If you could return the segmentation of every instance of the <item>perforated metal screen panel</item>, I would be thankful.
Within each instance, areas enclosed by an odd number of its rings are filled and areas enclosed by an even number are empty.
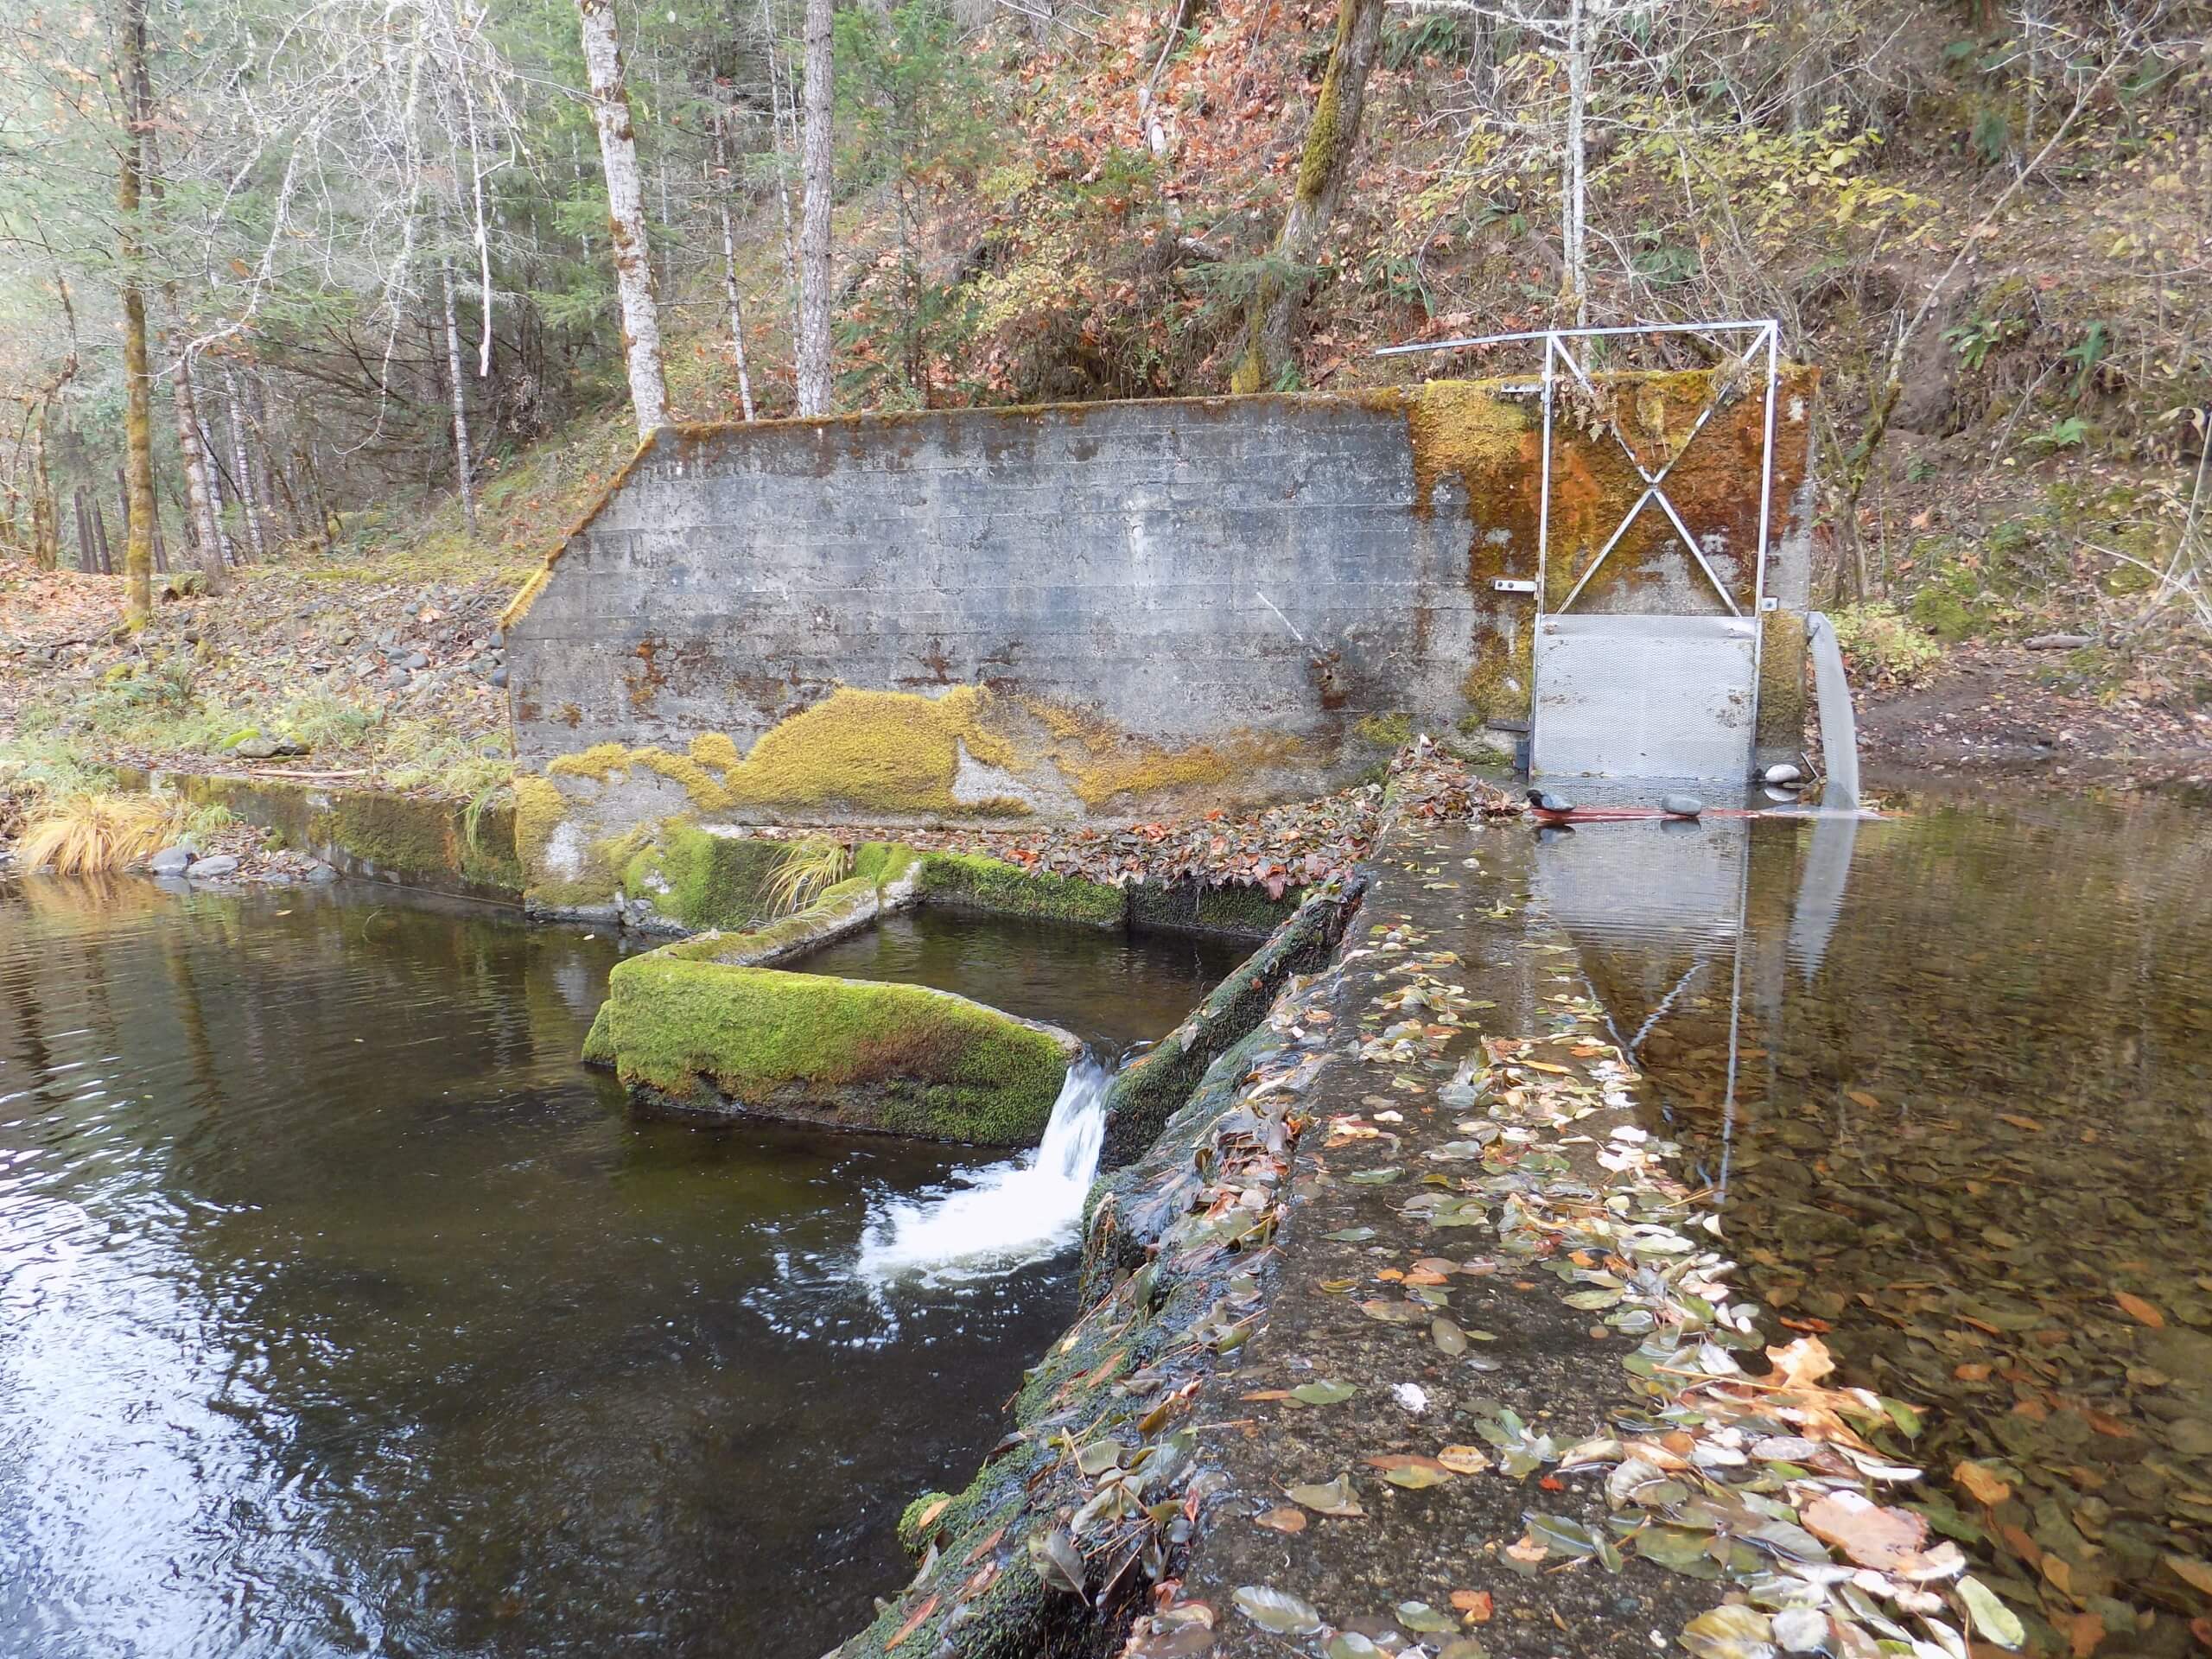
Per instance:
[[[1754,722],[1757,622],[1749,617],[1585,613],[1570,612],[1541,617],[1535,626],[1532,774],[1542,777],[1589,776],[1740,780],[1749,775]]]

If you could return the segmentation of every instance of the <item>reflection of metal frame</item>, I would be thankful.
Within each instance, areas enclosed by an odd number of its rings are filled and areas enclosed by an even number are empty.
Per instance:
[[[1537,623],[1547,614],[1549,522],[1557,388],[1564,371],[1594,402],[1597,391],[1585,367],[1576,360],[1569,343],[1604,338],[1688,334],[1751,337],[1735,360],[1737,369],[1750,369],[1762,352],[1764,357],[1764,399],[1762,435],[1758,541],[1753,560],[1753,614],[1765,610],[1765,575],[1771,536],[1775,422],[1779,362],[1779,324],[1772,319],[1545,330],[1408,344],[1382,348],[1375,354],[1385,356],[1541,341],[1543,356],[1541,382],[1510,389],[1522,395],[1540,394],[1542,400],[1542,455],[1535,600]],[[1718,409],[1733,381],[1733,374],[1722,378],[1676,453],[1655,471],[1647,467],[1610,413],[1604,422],[1645,486],[1643,493],[1553,613],[1563,613],[1572,607],[1597,571],[1646,506],[1656,501],[1732,617],[1744,614],[1664,489],[1665,480]],[[1752,639],[1752,722],[1756,730],[1758,685],[1764,629],[1755,628]]]

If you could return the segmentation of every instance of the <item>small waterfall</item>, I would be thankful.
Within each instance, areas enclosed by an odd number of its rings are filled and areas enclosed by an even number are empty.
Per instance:
[[[912,1276],[933,1283],[998,1275],[1052,1255],[1073,1241],[1103,1142],[1105,1095],[1113,1072],[1088,1052],[1071,1065],[1038,1148],[1018,1159],[966,1172],[956,1178],[958,1184],[917,1199],[893,1199],[871,1220],[861,1242],[857,1270],[864,1280],[878,1282]]]

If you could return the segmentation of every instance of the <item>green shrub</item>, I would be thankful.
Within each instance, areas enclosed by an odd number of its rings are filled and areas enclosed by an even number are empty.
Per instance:
[[[1832,618],[1838,641],[1853,672],[1863,683],[1910,685],[1921,683],[1942,658],[1941,645],[1899,613],[1895,605],[1889,601],[1870,601],[1845,608]]]

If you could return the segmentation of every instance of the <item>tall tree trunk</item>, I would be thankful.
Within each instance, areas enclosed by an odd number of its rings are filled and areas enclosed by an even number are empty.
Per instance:
[[[831,277],[831,198],[833,184],[832,115],[834,100],[833,0],[805,0],[803,179],[799,279],[800,295],[797,362],[797,411],[803,417],[829,414],[833,397],[830,327]]]
[[[1233,391],[1249,392],[1270,389],[1282,383],[1292,366],[1291,338],[1310,283],[1310,271],[1350,171],[1362,124],[1366,86],[1378,50],[1384,0],[1340,0],[1336,37],[1305,141],[1298,180],[1270,260],[1274,269],[1263,272],[1248,311],[1247,349],[1230,377]]]
[[[250,428],[247,452],[248,465],[253,469],[253,497],[266,532],[283,533],[284,524],[281,517],[273,425],[269,417],[264,381],[259,371],[249,370],[243,384]]]
[[[641,440],[668,422],[661,342],[632,114],[625,84],[613,0],[576,0],[609,207],[609,223],[623,327],[625,353],[632,404]]]
[[[1567,47],[1568,94],[1562,175],[1562,216],[1563,301],[1571,307],[1574,327],[1585,327],[1587,321],[1586,200],[1586,126],[1591,59],[1585,0],[1569,0]]]
[[[782,250],[785,270],[786,303],[791,308],[794,352],[798,334],[798,289],[797,241],[790,190],[786,122],[791,118],[785,96],[785,73],[779,53],[770,0],[760,0],[760,13],[772,101],[772,118],[776,160],[776,178],[782,225]],[[789,134],[792,149],[798,148],[796,131]]]
[[[144,289],[145,234],[142,216],[143,175],[150,113],[145,0],[122,0],[118,68],[125,118],[118,198],[120,243],[125,402],[124,431],[130,513],[126,534],[124,615],[127,626],[141,628],[150,616],[155,505],[151,432],[151,395]]]
[[[232,484],[238,499],[251,558],[256,564],[265,562],[267,552],[252,475],[249,468],[246,440],[247,416],[243,408],[236,373],[226,361],[222,371],[228,410],[232,462]]]
[[[179,372],[193,401],[194,429],[191,445],[198,455],[207,492],[207,505],[210,518],[210,528],[219,558],[226,566],[234,568],[239,561],[223,520],[223,478],[207,420],[199,413],[199,396],[192,359],[188,357],[180,365]]]
[[[467,529],[472,536],[476,533],[477,524],[472,479],[473,465],[454,293],[450,263],[442,260],[440,269],[442,296],[445,346],[451,387],[452,430],[458,490]]]
[[[716,199],[722,245],[724,287],[729,311],[731,335],[743,418],[748,423],[754,419],[755,412],[749,380],[741,304],[736,270],[725,111],[718,102],[713,115],[714,159],[717,175]]]
[[[59,505],[48,464],[45,441],[48,405],[41,404],[32,421],[29,435],[32,504],[32,553],[34,563],[41,569],[57,569],[60,563]]]
[[[226,581],[226,562],[209,486],[208,471],[200,438],[194,392],[181,343],[182,330],[173,322],[169,333],[170,350],[175,359],[172,392],[178,449],[185,480],[188,516],[195,544],[198,565],[209,592],[220,592]]]

